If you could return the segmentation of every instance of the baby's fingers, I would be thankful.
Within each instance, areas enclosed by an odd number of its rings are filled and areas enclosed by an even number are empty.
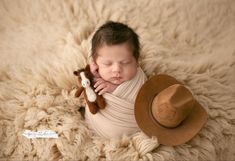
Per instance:
[[[99,91],[98,95],[101,95],[107,92],[108,92],[108,88],[106,87],[107,88],[103,88],[103,89]]]
[[[95,88],[99,86],[103,83],[104,83],[104,80],[99,78],[95,79],[94,89]]]
[[[105,88],[107,86],[105,85],[107,84],[103,83],[98,86],[97,87],[95,90],[95,92],[97,92]]]

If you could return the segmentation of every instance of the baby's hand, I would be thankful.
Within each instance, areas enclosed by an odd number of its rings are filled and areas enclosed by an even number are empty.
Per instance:
[[[99,78],[97,77],[101,77],[100,76],[98,72],[98,66],[95,62],[91,62],[90,65],[90,70],[94,77]]]
[[[99,95],[101,95],[107,92],[112,92],[116,89],[118,85],[113,84],[104,80],[101,78],[97,78],[95,81],[94,87],[96,88],[95,91],[96,93],[97,91]]]

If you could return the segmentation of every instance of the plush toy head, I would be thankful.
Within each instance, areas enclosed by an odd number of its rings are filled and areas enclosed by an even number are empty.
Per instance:
[[[90,68],[88,64],[85,68],[80,69],[76,71],[74,71],[74,75],[78,76],[78,81],[81,85],[82,86],[85,88],[91,85],[91,80],[92,82],[93,76],[91,72],[90,73]]]

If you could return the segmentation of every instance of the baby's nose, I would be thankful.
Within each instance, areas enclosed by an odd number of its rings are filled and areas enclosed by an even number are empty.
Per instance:
[[[120,64],[114,64],[112,70],[114,73],[120,73],[122,69]]]

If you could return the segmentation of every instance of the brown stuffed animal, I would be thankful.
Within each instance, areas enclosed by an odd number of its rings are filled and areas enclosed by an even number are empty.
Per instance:
[[[83,91],[84,95],[84,97],[88,105],[89,109],[92,114],[96,114],[99,110],[100,109],[104,109],[106,105],[104,98],[103,99],[102,95],[98,95],[94,90],[93,84],[94,85],[92,80],[93,76],[91,72],[90,71],[90,66],[88,65],[84,68],[80,69],[76,71],[74,71],[74,75],[78,76],[78,81],[80,85],[80,86],[77,91],[75,95],[75,97],[79,97]]]

